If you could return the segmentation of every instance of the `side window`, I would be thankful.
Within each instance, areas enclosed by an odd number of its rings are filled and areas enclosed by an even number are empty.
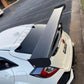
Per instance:
[[[0,58],[0,70],[4,70],[12,67],[18,66],[18,65],[4,58]]]

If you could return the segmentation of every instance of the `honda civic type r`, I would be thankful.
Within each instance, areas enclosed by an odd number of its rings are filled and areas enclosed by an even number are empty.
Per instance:
[[[47,24],[35,24],[23,25],[12,28],[5,30],[0,33],[0,84],[71,84],[74,78],[74,72],[72,67],[73,57],[73,44],[70,38],[62,29],[62,24],[60,24],[60,19],[65,6],[62,5],[55,8]]]

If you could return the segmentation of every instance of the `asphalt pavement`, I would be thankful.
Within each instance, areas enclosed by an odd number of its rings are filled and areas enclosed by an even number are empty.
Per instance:
[[[60,22],[63,24],[63,29],[68,33],[69,33],[69,29],[71,17],[71,4],[72,0],[19,0],[19,2],[18,2],[5,10],[4,9],[4,14],[1,18],[0,16],[0,32],[6,29],[16,26],[21,25],[34,23],[35,24],[46,24],[48,21],[55,7],[61,4],[66,4],[66,8],[65,11],[64,11]]]

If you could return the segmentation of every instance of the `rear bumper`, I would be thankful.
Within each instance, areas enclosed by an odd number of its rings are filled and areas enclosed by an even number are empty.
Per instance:
[[[70,74],[70,78],[67,84],[74,84],[75,76],[74,65],[75,67],[75,49],[73,44],[73,55],[72,68]]]
[[[73,55],[72,64],[72,68],[70,74],[70,78],[68,82],[66,83],[69,84],[74,84],[75,76],[74,65],[75,67],[75,52],[74,43],[72,43],[73,51]]]
[[[66,72],[69,72],[71,69],[72,63],[73,59],[72,61],[73,57],[73,45],[74,45],[71,40],[71,39],[67,33],[63,32],[63,37],[66,41],[67,47],[66,52],[65,56],[66,55],[65,59],[64,68]]]
[[[74,70],[72,68],[70,72],[65,72],[60,79],[57,84],[73,84],[74,78]]]
[[[67,41],[69,48],[68,47],[68,52],[72,51],[71,52],[71,53],[67,55],[69,56],[70,55],[72,60],[70,64],[72,64],[70,70],[71,68],[70,72],[70,76],[67,78],[70,78],[66,80],[68,81],[64,84],[73,84],[73,83],[75,79],[74,67],[75,63],[75,53],[74,44],[71,40],[69,36],[65,33],[65,37],[66,36],[68,40]],[[60,84],[60,83],[59,82],[59,84]],[[62,82],[62,84],[63,84],[63,83]]]
[[[69,84],[73,84],[75,78],[74,71],[75,70],[71,69],[70,76],[70,78],[68,82],[66,83]]]
[[[75,72],[74,68],[75,64],[75,49],[73,45],[73,59],[72,64],[73,76],[72,82],[69,84],[75,84],[73,83],[75,79]]]

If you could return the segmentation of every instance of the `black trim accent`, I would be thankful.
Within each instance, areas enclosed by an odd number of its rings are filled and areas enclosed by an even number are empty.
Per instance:
[[[72,62],[72,66],[73,68],[76,62],[75,61],[75,49],[73,45],[73,58]]]
[[[51,62],[49,58],[40,58],[36,59],[31,59],[27,60],[33,65],[31,66],[38,67],[47,67],[51,65]]]
[[[35,26],[32,26],[32,28],[35,28]]]
[[[70,78],[70,72],[65,72],[62,76],[58,82],[58,84],[66,84]]]
[[[5,70],[13,67],[17,67],[18,65],[15,63],[5,58],[1,57],[0,58],[0,71],[3,70]]]
[[[69,84],[74,84],[75,76],[74,68],[71,69],[73,69],[73,73],[74,77],[71,83]]]
[[[73,57],[72,66],[74,77],[71,83],[72,84],[74,84],[75,76],[75,69],[74,71],[75,67],[75,63],[76,65],[75,58],[75,47],[73,45]]]
[[[63,10],[65,10],[66,6],[65,4],[62,4],[57,6],[53,9],[59,8],[64,6]]]

